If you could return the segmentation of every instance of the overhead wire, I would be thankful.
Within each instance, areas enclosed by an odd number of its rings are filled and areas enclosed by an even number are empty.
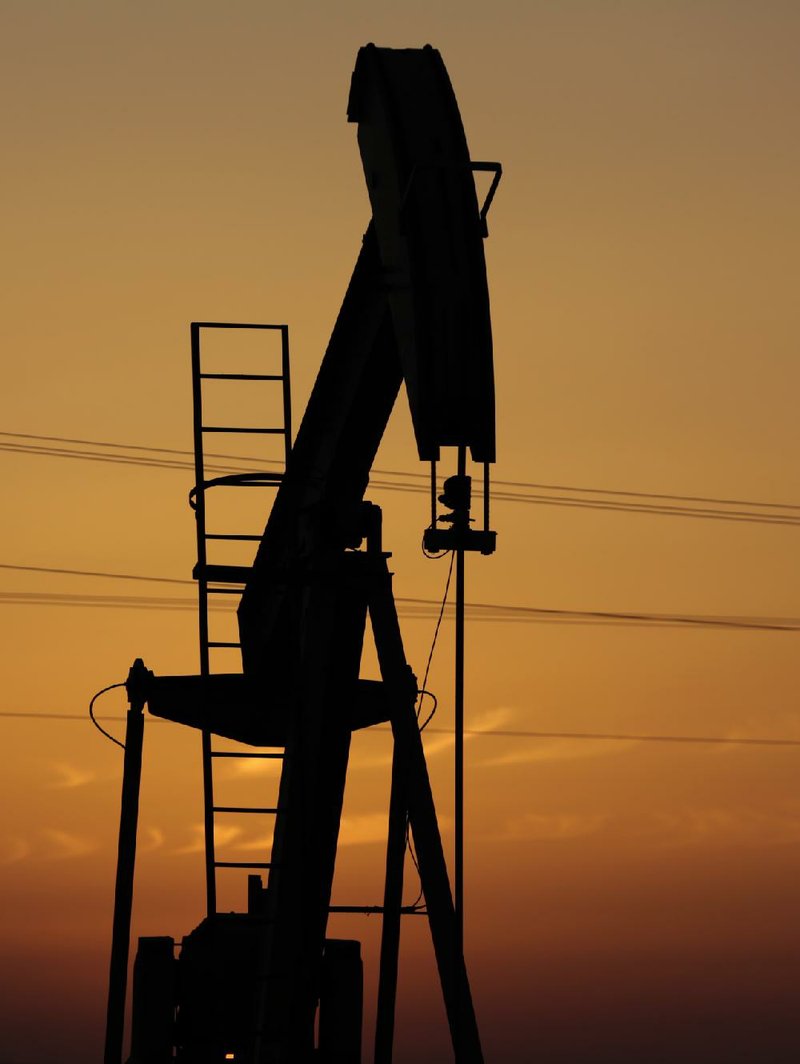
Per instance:
[[[61,575],[69,575],[95,577],[135,581],[142,581],[188,585],[195,585],[196,581],[186,578],[175,578],[138,574],[134,574],[54,567],[5,563],[0,563],[0,569]]]
[[[612,512],[633,513],[772,525],[800,525],[800,504],[687,494],[676,494],[533,482],[495,480],[492,501],[542,505]],[[0,451],[151,467],[193,470],[193,452],[181,449],[3,431],[0,436],[10,440],[39,442],[16,443],[0,442]],[[427,493],[426,474],[408,471],[374,469],[370,484],[371,489],[399,492]],[[236,465],[207,464],[207,471],[215,473],[252,471],[256,465],[281,463],[251,456],[209,452],[205,457]],[[89,451],[84,448],[109,448],[113,451],[145,452],[137,455]],[[402,478],[394,481],[383,481],[382,477]],[[53,444],[72,444],[67,449]],[[476,488],[476,497],[482,493]]]
[[[516,739],[521,740],[560,740],[682,744],[750,746],[755,747],[800,747],[800,740],[783,737],[721,736],[717,735],[653,734],[602,732],[555,731],[547,730],[465,728],[465,734],[479,738]],[[85,715],[81,714],[29,711],[12,711],[2,710],[0,714],[0,719],[9,719],[35,721],[55,720],[69,722],[85,721]],[[452,735],[455,729],[434,726],[427,729],[431,734]],[[148,722],[158,724],[178,724],[164,718],[150,716]],[[125,716],[103,716],[105,722],[125,723]],[[377,725],[365,731],[388,732],[388,727]],[[109,686],[97,695],[116,687],[123,687],[124,683]]]
[[[604,625],[627,627],[666,628],[692,627],[702,629],[779,632],[800,632],[800,618],[787,617],[674,614],[632,611],[577,610],[483,602],[466,603],[469,620],[490,623],[530,623]],[[112,608],[175,610],[196,610],[196,601],[193,597],[144,595],[96,594],[72,592],[0,591],[0,605],[24,605],[38,607]],[[0,563],[0,569],[139,581],[150,581],[179,584],[186,586],[195,584],[193,580],[40,566],[29,566]],[[427,598],[398,596],[397,601],[401,615],[409,619],[437,618],[439,626],[452,610],[450,604]],[[208,607],[216,612],[234,612],[236,602],[220,600]]]

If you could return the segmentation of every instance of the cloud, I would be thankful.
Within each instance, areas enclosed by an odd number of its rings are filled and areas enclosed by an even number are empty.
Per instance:
[[[480,762],[483,766],[490,767],[602,757],[626,752],[640,745],[636,740],[611,742],[602,740],[580,739],[546,739],[503,737],[491,737],[491,747],[484,739],[479,745],[481,752],[500,747],[499,753],[485,753]],[[498,706],[473,716],[467,714],[465,744],[513,725],[520,726],[520,711],[511,707]],[[454,732],[442,733],[434,730],[440,722],[437,715],[430,731],[423,732],[423,741],[427,762],[453,748],[455,743]],[[390,752],[366,759],[359,759],[358,767],[388,767],[393,760]]]
[[[163,830],[154,826],[147,826],[140,830],[138,848],[140,853],[148,853],[162,848],[165,841],[165,834]]]
[[[280,774],[283,763],[282,759],[274,758],[247,758],[233,762],[231,776],[248,778],[270,776],[276,776]]]
[[[771,812],[742,808],[704,807],[655,814],[657,837],[666,846],[718,845],[723,846],[763,846],[793,844],[800,841],[800,813],[797,809]]]
[[[467,719],[466,726],[469,730],[464,735],[465,744],[479,738],[481,733],[490,733],[509,724],[513,718],[514,711],[506,707],[496,707]],[[453,747],[455,743],[455,733],[444,735],[438,735],[434,738],[424,740],[426,760]]]
[[[47,861],[83,857],[98,850],[100,845],[95,839],[54,828],[44,828],[39,832],[40,842],[35,845],[25,838],[17,837],[7,839],[4,847],[0,849],[0,865],[11,865],[28,859]]]
[[[507,822],[499,834],[502,839],[510,841],[552,841],[576,838],[594,833],[601,829],[609,820],[608,815],[600,813],[590,814],[559,813],[552,814],[527,813]]]
[[[617,741],[565,739],[524,739],[509,740],[514,743],[513,748],[481,761],[484,766],[490,767],[592,758],[615,755],[626,752],[640,745],[636,740],[624,741]]]
[[[205,852],[205,831],[203,823],[191,825],[190,831],[193,837],[190,842],[172,851],[175,855],[185,855]],[[230,844],[242,834],[242,829],[236,826],[216,826],[214,834],[215,846],[220,847]]]
[[[92,839],[54,828],[45,828],[41,833],[48,841],[51,847],[50,851],[44,855],[44,859],[51,860],[67,859],[84,856],[95,851],[99,848],[99,843]]]
[[[66,762],[57,761],[49,764],[55,778],[47,786],[53,789],[72,789],[87,785],[96,779],[96,773],[92,770],[77,767]]]
[[[379,843],[385,846],[388,829],[388,810],[378,812],[341,816],[338,846],[353,846]],[[272,833],[264,833],[239,840],[233,848],[241,852],[260,852],[268,855],[271,851],[273,839]],[[444,835],[451,825],[451,818],[439,816],[438,821],[440,830]]]
[[[467,722],[468,731],[464,735],[465,744],[480,737],[480,733],[489,733],[508,724],[513,716],[513,711],[505,707],[496,707],[473,717],[468,717]],[[435,730],[438,726],[439,717],[437,716],[431,726],[432,731],[423,731],[423,743],[426,761],[430,761],[439,755],[453,749],[455,742],[454,732],[441,733]],[[358,767],[386,767],[392,765],[392,754],[391,752],[368,758],[358,758]]]
[[[268,855],[271,851],[273,837],[271,833],[267,833],[248,839],[243,840],[236,845],[235,849],[238,851],[251,853],[258,852]],[[264,860],[269,859],[267,855]]]
[[[371,844],[380,842],[385,844],[387,836],[388,824],[388,811],[380,813],[371,813],[342,817],[339,838],[339,846],[347,846]]]
[[[13,837],[5,840],[2,849],[0,849],[0,865],[9,865],[17,863],[27,858],[31,853],[32,848],[29,842],[23,838]]]

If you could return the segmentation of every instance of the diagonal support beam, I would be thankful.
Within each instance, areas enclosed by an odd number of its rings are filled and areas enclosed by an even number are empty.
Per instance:
[[[395,745],[393,755],[385,881],[376,1023],[374,1064],[391,1064],[392,1058],[398,971],[404,864],[406,847],[407,819],[407,776],[400,747]]]
[[[408,815],[413,834],[434,949],[451,1036],[458,1064],[483,1064],[483,1054],[463,954],[460,950],[456,917],[447,869],[421,737],[415,711],[416,681],[406,661],[388,567],[384,556],[370,595],[368,605],[382,678],[392,695],[391,721],[397,756],[404,769]],[[384,913],[384,920],[395,920],[394,913]],[[393,906],[397,906],[396,889],[392,896]],[[392,955],[387,953],[387,967]]]

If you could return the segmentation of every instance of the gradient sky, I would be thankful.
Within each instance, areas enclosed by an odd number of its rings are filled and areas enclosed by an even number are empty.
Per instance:
[[[7,0],[0,6],[3,166],[2,431],[177,448],[191,448],[188,324],[191,319],[289,322],[296,421],[303,409],[370,215],[353,128],[344,117],[351,71],[361,44],[439,47],[456,89],[473,157],[504,163],[487,246],[495,335],[500,479],[799,504],[797,454],[800,9],[792,0],[604,0],[370,3],[45,0]],[[787,1064],[800,1056],[800,748],[515,739],[484,736],[467,743],[467,955],[488,1062]],[[0,718],[5,754],[0,782],[0,1064],[82,1064],[101,1056],[121,758],[87,723]],[[472,728],[799,738],[797,633],[477,622],[468,631],[468,723]],[[468,600],[564,609],[800,617],[796,528],[498,502],[498,554],[469,560]],[[189,473],[0,451],[6,499],[0,563],[188,578],[194,559]],[[160,673],[197,669],[195,621],[191,611],[0,604],[4,713],[82,713],[95,689],[123,678],[136,655]],[[147,728],[135,933],[181,935],[202,917],[198,738],[166,724]],[[379,900],[389,739],[377,733],[356,739],[336,894],[343,903]],[[449,1060],[426,928],[415,920],[403,943],[399,1064]],[[377,491],[400,595],[440,598],[446,572],[418,554],[427,500]],[[192,589],[0,570],[6,593],[191,595]],[[403,399],[377,462],[381,469],[418,469]],[[433,733],[427,741],[447,841],[452,837],[451,744]],[[429,683],[440,696],[439,726],[451,725],[452,632],[446,626]],[[422,672],[434,621],[406,620],[408,656]],[[378,921],[337,920],[336,931],[362,937],[372,979]],[[231,794],[265,795],[275,779],[230,777]],[[252,831],[230,837],[231,853],[259,843]],[[116,691],[102,707],[111,716],[125,708]]]

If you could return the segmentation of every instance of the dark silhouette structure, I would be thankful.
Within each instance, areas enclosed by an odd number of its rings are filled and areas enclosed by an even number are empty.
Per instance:
[[[287,327],[199,323],[191,325],[197,479],[191,500],[197,517],[201,661],[200,675],[156,677],[138,660],[131,673],[105,1064],[121,1064],[143,710],[202,731],[208,915],[184,940],[177,958],[172,938],[141,939],[134,967],[131,1063],[156,1064],[175,1059],[192,1064],[232,1060],[256,1064],[361,1063],[362,976],[359,942],[325,937],[352,730],[389,722],[394,740],[384,896],[380,905],[382,931],[374,1057],[376,1064],[391,1063],[401,915],[419,909],[401,905],[408,828],[413,838],[448,1022],[459,1064],[483,1061],[462,946],[464,553],[492,553],[496,536],[489,528],[489,465],[495,458],[492,346],[483,239],[500,166],[471,162],[455,98],[441,56],[433,48],[390,50],[369,45],[358,52],[347,115],[356,124],[373,216],[296,439],[291,439]],[[424,536],[426,549],[456,554],[456,799],[455,898],[451,890],[423,749],[417,712],[418,682],[406,661],[383,543],[381,510],[364,498],[373,461],[402,382],[406,386],[420,458],[431,463],[431,523]],[[277,374],[204,372],[200,344],[208,329],[273,328],[281,334],[282,368]],[[283,392],[283,423],[278,426],[208,425],[204,420],[203,391],[219,380],[271,382]],[[220,757],[269,757],[281,760],[280,792],[275,808],[216,806],[213,771]],[[203,447],[209,433],[272,433],[284,442],[284,472],[207,476]],[[209,492],[268,487],[276,493],[263,534],[208,531]],[[275,822],[270,861],[218,861],[214,834],[217,814],[258,813]],[[233,865],[249,870],[246,913],[219,913],[216,902],[216,870]],[[215,594],[240,594],[237,643],[209,639],[208,603]],[[467,451],[483,471],[483,528],[472,528]],[[380,666],[380,682],[359,678],[363,638],[369,617]],[[256,554],[248,567],[214,560],[211,552],[227,542],[253,542]],[[455,447],[457,470],[438,497],[436,465],[442,447]],[[240,647],[243,672],[214,672],[213,651]],[[480,209],[473,174],[477,168],[495,174],[488,198]],[[249,753],[214,748],[216,735],[249,745]]]

